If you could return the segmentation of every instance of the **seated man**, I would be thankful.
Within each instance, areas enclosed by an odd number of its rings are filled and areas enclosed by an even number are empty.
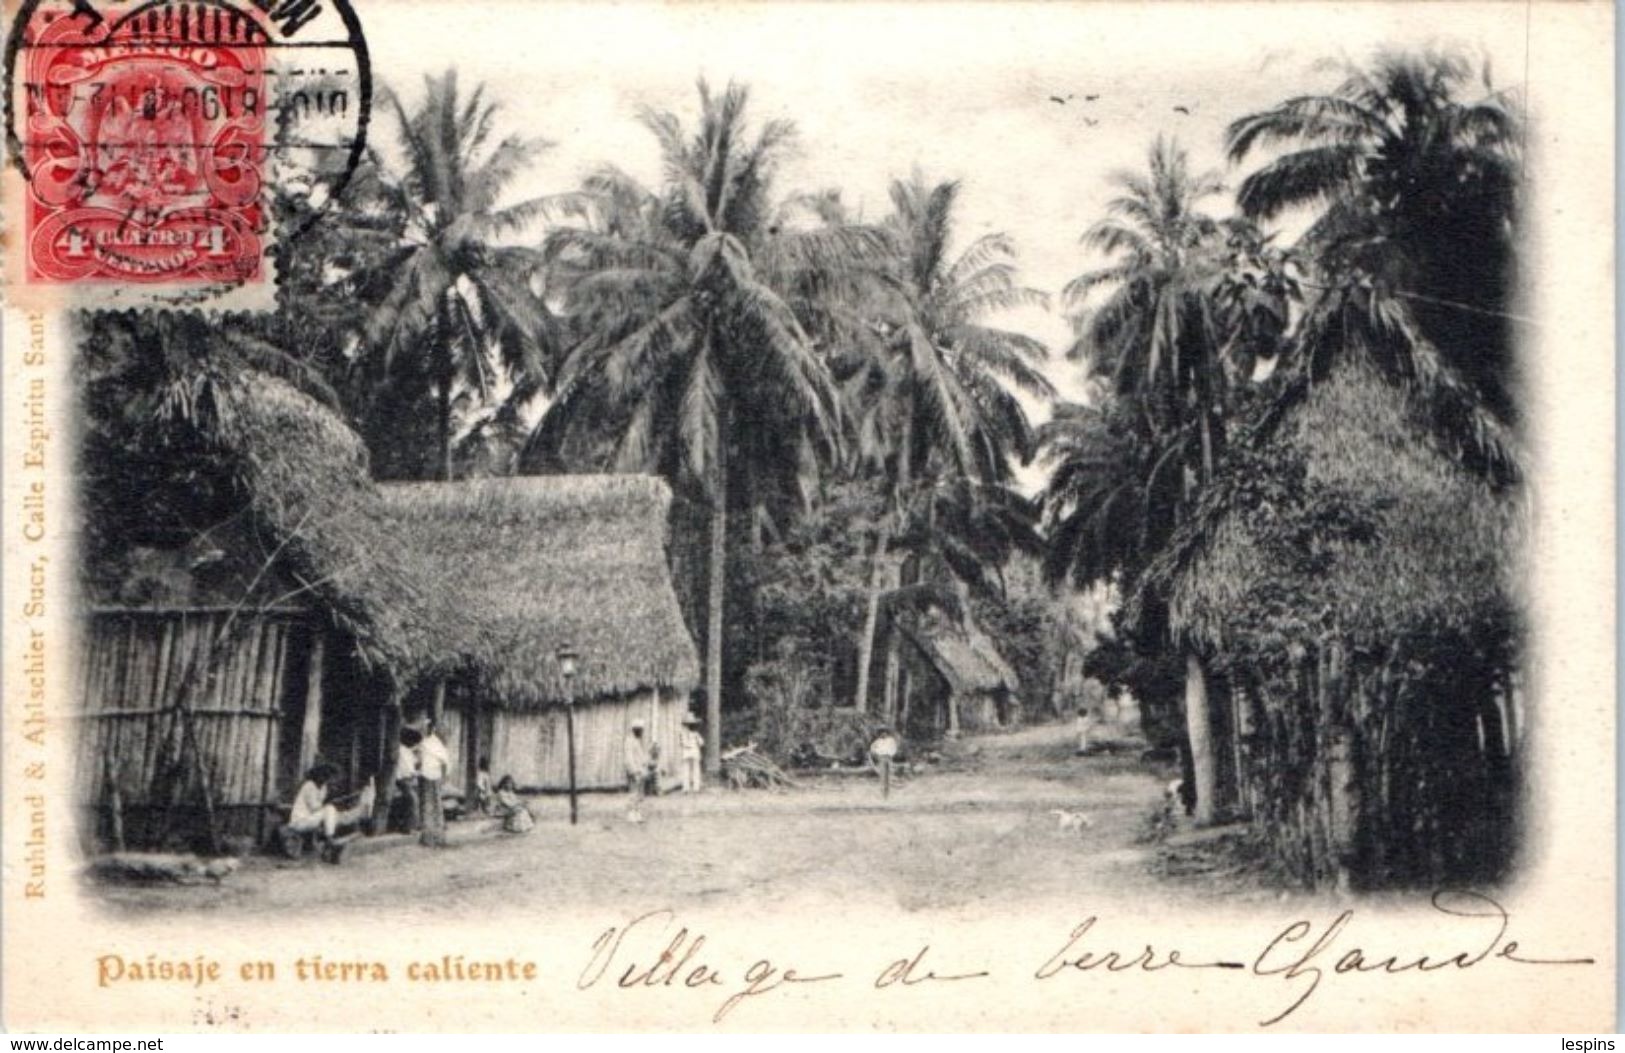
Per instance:
[[[368,780],[354,808],[342,811],[327,800],[330,784],[337,770],[330,764],[321,761],[310,769],[295,799],[285,831],[295,835],[317,834],[322,842],[324,860],[338,863],[344,844],[336,837],[339,827],[353,826],[371,814],[375,798],[375,789],[372,779]]]

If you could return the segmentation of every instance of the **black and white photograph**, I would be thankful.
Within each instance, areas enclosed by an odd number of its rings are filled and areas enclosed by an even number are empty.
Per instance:
[[[8,770],[26,766],[29,721],[49,729],[52,789],[5,845],[9,886],[30,880],[104,937],[68,974],[92,995],[143,1000],[166,1030],[374,1028],[422,982],[476,981],[487,1026],[558,1027],[522,1016],[523,967],[486,961],[493,937],[574,925],[574,943],[528,947],[569,993],[710,963],[696,914],[801,934],[769,984],[728,960],[712,997],[649,996],[602,1027],[781,1028],[977,1029],[1429,1029],[1430,998],[1450,1029],[1544,1030],[1612,1019],[1613,929],[1574,927],[1543,876],[1561,861],[1580,901],[1612,885],[1613,773],[1611,482],[1545,466],[1612,464],[1611,418],[1583,461],[1542,440],[1576,383],[1612,407],[1611,314],[1571,331],[1541,290],[1559,273],[1607,290],[1608,235],[1561,261],[1549,173],[1582,151],[1570,129],[1613,126],[1603,93],[1566,112],[1533,80],[1612,16],[1574,4],[1544,53],[1531,44],[1550,5],[1463,5],[1447,20],[1380,5],[964,4],[571,5],[330,0],[315,23],[297,5],[208,3],[8,4],[13,256],[7,359],[8,466],[50,463],[49,561],[31,558],[26,475],[7,490],[8,582],[38,589],[39,612],[16,603],[7,675],[49,683],[8,705]],[[326,989],[303,1022],[238,992],[163,987],[163,958],[254,946],[261,932],[282,982],[389,980],[350,1016]],[[891,979],[958,1006],[946,1016],[864,1000],[835,1012],[847,966],[818,969],[820,943],[869,946]],[[1048,936],[1013,956],[1048,1008],[1025,1019],[987,993],[1005,959],[953,953],[953,918],[990,949],[1001,925],[1047,924]],[[1060,996],[1061,971],[1155,970],[1170,963],[1247,974],[1108,979],[1124,1000],[1107,1014]],[[20,373],[36,305],[48,302],[50,384]],[[1608,567],[1567,597],[1579,634],[1554,633],[1556,574]],[[1451,1000],[1510,985],[1528,988],[1477,1020]],[[1364,976],[1421,958],[1424,974],[1456,954],[1453,978]],[[1587,535],[1572,534],[1577,484],[1594,487]],[[1146,1003],[1201,984],[1165,1025]],[[1612,198],[1600,172],[1580,214],[1608,216]],[[62,1018],[94,1024],[97,1002],[78,994]],[[1569,867],[1577,842],[1596,844],[1595,873]]]

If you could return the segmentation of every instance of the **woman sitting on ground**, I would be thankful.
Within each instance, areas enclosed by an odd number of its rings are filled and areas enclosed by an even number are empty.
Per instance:
[[[493,813],[503,818],[503,832],[519,834],[525,833],[532,829],[534,820],[528,806],[518,795],[516,785],[511,775],[504,775],[497,785]]]

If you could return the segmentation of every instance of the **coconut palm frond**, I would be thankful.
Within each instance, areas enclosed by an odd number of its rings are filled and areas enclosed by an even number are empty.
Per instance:
[[[1287,154],[1245,178],[1238,193],[1238,204],[1247,215],[1262,219],[1269,219],[1290,208],[1324,202],[1333,198],[1359,176],[1364,152],[1358,145],[1338,143]]]

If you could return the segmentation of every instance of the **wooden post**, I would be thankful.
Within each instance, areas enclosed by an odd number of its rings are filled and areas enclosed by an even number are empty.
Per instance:
[[[446,678],[441,678],[436,681],[431,704],[430,717],[434,724],[436,733],[441,733],[444,717],[444,711],[446,692]]]
[[[481,751],[479,739],[481,721],[479,711],[483,698],[476,693],[465,697],[464,714],[465,759],[466,769],[465,787],[468,800],[477,803],[477,791],[478,767]]]
[[[109,799],[111,834],[113,846],[116,852],[123,853],[126,849],[123,821],[123,804],[118,779],[118,767],[110,752],[104,754],[104,762],[105,776]]]
[[[322,710],[322,686],[325,644],[325,634],[318,626],[314,631],[307,675],[305,703],[301,734],[299,760],[299,772],[301,777],[314,763],[319,751]]]
[[[566,717],[569,791],[570,811],[570,821],[572,826],[577,825],[578,811],[575,732],[574,725],[574,708],[573,699],[566,699]]]
[[[660,745],[659,722],[659,707],[660,693],[658,688],[651,689],[648,724],[650,731],[651,750],[655,761],[655,788],[654,793],[657,797],[661,792],[661,762],[667,759],[664,755],[665,751]]]
[[[385,832],[391,812],[397,779],[396,764],[399,754],[399,739],[402,720],[401,705],[401,696],[398,690],[392,687],[390,697],[383,711],[379,715],[379,723],[384,741],[381,762],[379,791],[376,800],[371,831],[376,834]]]
[[[256,842],[262,845],[267,842],[266,826],[271,806],[275,803],[272,799],[274,784],[273,771],[278,764],[277,745],[281,728],[280,713],[280,694],[276,689],[279,682],[279,670],[286,656],[286,630],[267,623],[261,630],[265,637],[264,648],[269,651],[272,670],[269,677],[271,688],[266,699],[265,736],[260,796],[256,829]],[[254,682],[256,689],[262,681],[256,667]]]

